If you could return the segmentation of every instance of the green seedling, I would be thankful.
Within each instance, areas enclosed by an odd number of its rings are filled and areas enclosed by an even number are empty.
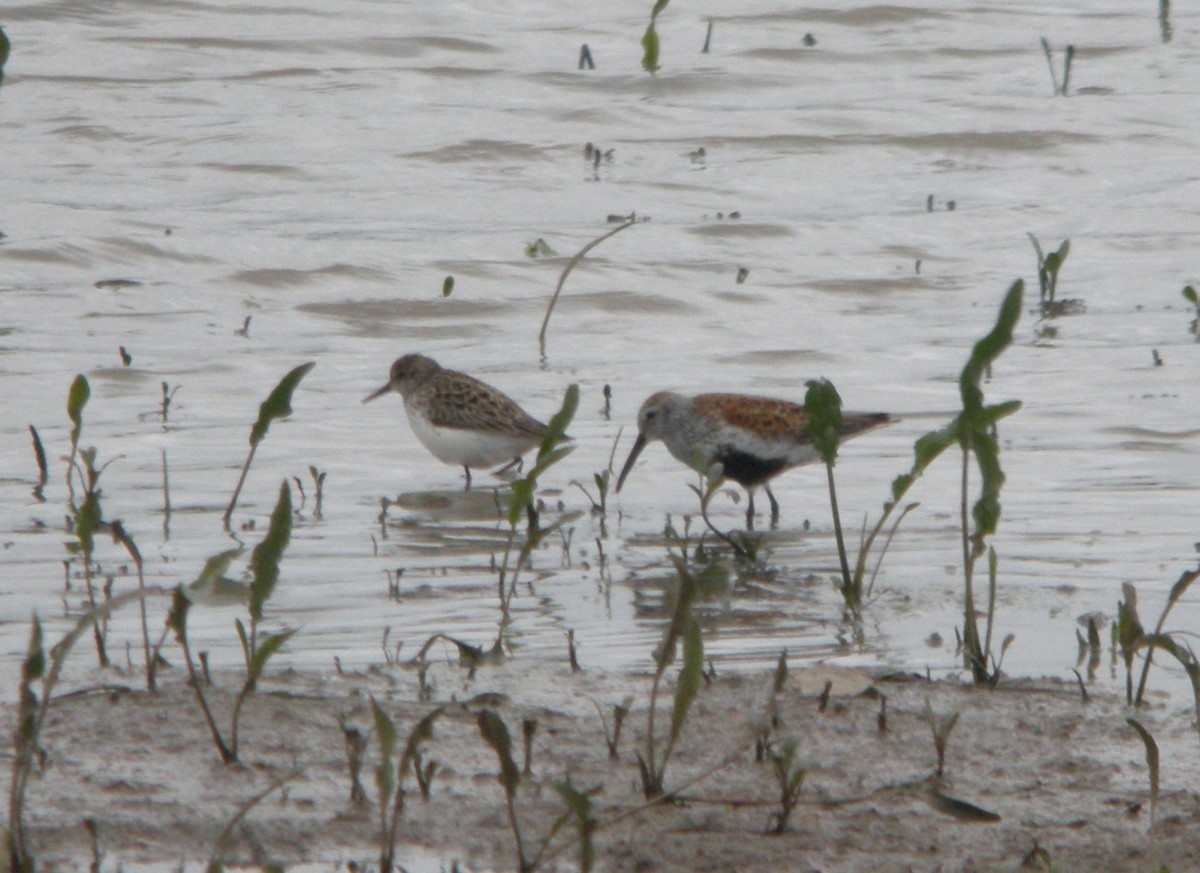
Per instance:
[[[579,673],[582,669],[579,663],[575,637],[575,630],[572,628],[567,630],[568,658],[570,667],[573,673]]]
[[[441,294],[445,298],[452,295],[455,285],[455,278],[451,275],[447,275],[443,281]]]
[[[228,822],[216,841],[206,868],[206,873],[223,873],[226,869],[224,859],[233,844],[234,833],[241,828],[246,817],[255,807],[272,794],[280,790],[289,782],[299,777],[303,771],[298,769],[275,779],[265,788],[241,805]],[[282,866],[268,862],[261,864],[263,870],[283,870]]]
[[[513,481],[506,517],[509,528],[503,555],[498,572],[498,591],[502,621],[507,621],[511,599],[515,594],[520,573],[537,547],[566,523],[567,517],[559,518],[546,528],[539,525],[539,515],[534,503],[539,477],[548,469],[570,454],[574,448],[565,432],[577,411],[579,400],[579,387],[573,383],[567,388],[561,408],[551,419],[543,436],[535,461],[527,474]],[[527,517],[527,529],[514,564],[510,564],[522,514]]]
[[[937,758],[936,778],[940,780],[944,775],[945,756],[950,736],[957,723],[960,713],[956,711],[942,715],[935,714],[927,698],[923,715],[932,732]]]
[[[229,580],[224,575],[234,559],[241,554],[242,548],[231,549],[213,556],[207,561],[199,577],[190,585],[177,587],[167,623],[183,650],[190,682],[214,743],[224,763],[238,761],[240,717],[243,705],[255,688],[270,658],[282,648],[296,631],[290,629],[259,637],[258,626],[263,616],[263,608],[278,579],[279,563],[290,536],[291,514],[290,488],[284,480],[267,534],[252,553],[250,564],[252,580],[247,587]],[[245,678],[232,709],[228,743],[217,725],[203,690],[204,683],[196,668],[187,631],[187,616],[195,600],[232,600],[247,602],[250,617],[249,631],[240,619],[235,620],[235,626],[242,646],[246,669]]]
[[[580,873],[589,873],[593,869],[595,858],[594,835],[598,825],[593,812],[592,797],[601,791],[601,787],[595,787],[581,791],[573,786],[569,778],[563,781],[554,783],[554,787],[562,799],[570,816],[574,818],[577,829],[577,837],[580,847]]]
[[[32,491],[35,499],[41,502],[45,499],[43,493],[45,486],[48,482],[48,469],[45,451],[37,429],[31,424],[29,428],[34,453],[39,475],[37,484]]]
[[[339,714],[338,721],[344,740],[351,783],[350,794],[349,798],[351,803],[357,806],[365,806],[368,802],[366,792],[361,780],[362,769],[369,740],[369,736],[357,727],[349,723],[344,716]]]
[[[1181,293],[1185,300],[1193,306],[1194,310],[1194,316],[1189,324],[1189,332],[1193,334],[1197,342],[1200,342],[1200,294],[1196,291],[1195,287],[1189,284],[1183,288]]]
[[[1200,730],[1200,663],[1191,646],[1178,642],[1181,631],[1163,631],[1167,616],[1200,576],[1200,570],[1185,571],[1171,588],[1153,633],[1146,633],[1138,617],[1138,601],[1132,584],[1123,584],[1124,600],[1117,604],[1117,620],[1113,630],[1115,646],[1120,652],[1126,668],[1126,702],[1140,706],[1144,700],[1153,651],[1160,648],[1180,663],[1192,687],[1192,694],[1196,715],[1196,729]],[[1146,649],[1146,660],[1142,664],[1141,677],[1138,682],[1138,692],[1133,693],[1133,659],[1140,649]]]
[[[258,418],[252,427],[249,439],[250,449],[242,469],[232,497],[223,517],[223,521],[226,531],[230,526],[230,520],[235,508],[252,461],[259,445],[266,435],[272,422],[292,414],[292,397],[297,386],[307,373],[315,366],[315,362],[308,362],[293,369],[285,375],[260,406]]]
[[[405,783],[409,775],[417,768],[421,749],[433,736],[434,725],[444,712],[443,707],[437,707],[420,719],[409,734],[398,762],[393,763],[398,737],[393,720],[372,696],[371,701],[374,723],[374,733],[380,749],[380,762],[375,771],[375,781],[377,790],[380,831],[380,871],[391,871],[395,869],[396,839],[400,820],[403,815],[407,798]]]
[[[1034,248],[1037,258],[1037,272],[1039,283],[1039,311],[1042,318],[1047,318],[1079,312],[1083,310],[1083,305],[1080,300],[1073,298],[1058,299],[1056,296],[1059,273],[1070,251],[1070,239],[1064,240],[1057,250],[1044,254],[1039,242],[1032,233],[1027,233]]]
[[[315,497],[314,518],[319,519],[323,518],[323,487],[325,480],[327,471],[320,471],[314,466],[310,465],[308,469],[312,478],[314,483]]]
[[[442,633],[436,633],[428,639],[410,662],[418,668],[422,691],[426,688],[422,666],[427,670],[427,656],[429,651],[436,642],[441,641],[449,642],[457,648],[459,665],[467,669],[467,679],[473,679],[479,666],[489,662],[496,663],[502,660],[504,655],[502,641],[499,637],[488,650]]]
[[[0,84],[3,80],[3,68],[9,56],[11,48],[10,40],[0,27]]]
[[[161,391],[162,393],[159,412],[160,421],[165,425],[168,420],[171,405],[175,395],[179,389],[178,385],[173,388],[164,380],[161,384]]]
[[[10,870],[20,873],[33,873],[36,865],[27,843],[24,824],[24,808],[27,788],[35,766],[44,756],[40,740],[55,689],[67,658],[74,646],[90,626],[107,619],[114,611],[131,602],[170,593],[164,588],[151,587],[115,596],[80,617],[72,629],[47,653],[45,649],[42,626],[36,615],[32,618],[30,639],[22,665],[16,726],[13,736],[12,775],[9,787],[8,849]]]
[[[247,669],[247,676],[260,672],[265,663],[265,657],[256,672],[251,666],[260,660],[258,634],[258,625],[262,621],[264,605],[273,592],[279,577],[281,559],[290,541],[292,526],[292,504],[289,486],[285,480],[281,485],[276,505],[270,519],[267,535],[253,550],[250,563],[252,578],[248,591],[249,633],[239,618],[235,624],[242,647]],[[277,648],[282,644],[276,641],[277,634],[266,638],[262,645]],[[254,686],[254,679],[250,679],[250,691]]]
[[[1163,44],[1169,43],[1173,35],[1173,31],[1170,19],[1170,0],[1159,0],[1159,13],[1160,37]]]
[[[582,70],[594,70],[595,66],[589,46],[585,43],[581,45],[579,56],[577,69]]]
[[[608,750],[609,760],[619,760],[619,744],[624,721],[631,710],[634,698],[630,695],[625,697],[622,702],[612,707],[613,722],[611,732],[609,723],[602,708],[596,701],[592,701],[600,717],[604,732],[606,745]]]
[[[1059,82],[1055,68],[1052,52],[1048,41],[1042,36],[1040,40],[1047,60],[1055,96],[1069,96],[1069,81],[1072,61],[1074,56],[1074,45],[1067,45],[1064,54],[1064,67],[1062,81]]]
[[[779,791],[779,809],[771,813],[771,823],[767,830],[768,834],[781,835],[786,832],[789,819],[798,803],[804,779],[808,771],[808,767],[796,762],[796,741],[794,737],[788,737],[778,750],[771,749],[770,760],[772,769]]]
[[[514,836],[518,860],[518,873],[531,873],[539,868],[547,857],[551,841],[573,817],[577,821],[581,841],[584,869],[590,869],[594,853],[591,837],[597,825],[591,814],[589,792],[578,792],[567,782],[555,786],[568,809],[554,820],[540,846],[531,854],[527,850],[516,807],[517,794],[523,777],[515,762],[511,737],[504,720],[492,710],[484,708],[477,715],[477,725],[482,737],[496,754],[500,769],[497,779],[504,791],[509,824]],[[526,737],[531,735],[526,728]],[[527,768],[524,776],[529,776]]]
[[[660,44],[656,29],[656,22],[659,15],[667,6],[670,0],[656,0],[653,7],[649,24],[641,40],[643,51],[642,66],[645,71],[654,74],[659,68]]]
[[[562,290],[568,276],[590,251],[603,242],[636,223],[636,218],[632,217],[623,223],[589,242],[574,255],[568,262],[561,273],[554,292],[550,300],[539,331],[539,346],[541,358],[545,358],[546,335],[549,322]]]
[[[623,431],[622,427],[614,438],[606,468],[600,472],[593,473],[593,480],[597,488],[597,495],[594,499],[585,486],[576,480],[572,480],[571,484],[580,490],[590,502],[592,514],[600,517],[602,536],[607,537],[605,526],[607,515],[607,499],[611,486],[612,477],[614,472],[615,453]],[[606,410],[610,399],[606,395]]]
[[[68,416],[72,423],[72,429],[70,435],[70,454],[67,459],[67,485],[71,503],[74,503],[74,492],[73,475],[77,468],[76,462],[80,438],[82,430],[82,413],[90,397],[90,386],[86,378],[81,374],[76,376],[69,390],[67,406]]]
[[[1143,741],[1148,769],[1150,798],[1150,828],[1154,827],[1160,788],[1160,757],[1158,745],[1147,729],[1136,719],[1132,717],[1127,717],[1126,721],[1138,734]]]
[[[671,618],[665,630],[662,641],[653,654],[655,665],[647,721],[645,756],[639,750],[637,757],[644,796],[648,801],[665,797],[665,773],[690,709],[697,696],[702,678],[704,659],[703,641],[699,624],[693,612],[693,605],[699,589],[699,581],[683,558],[672,555],[678,578]],[[675,660],[682,647],[682,662],[676,686],[669,731],[660,757],[655,723],[661,682],[666,671]]]
[[[1117,620],[1113,628],[1115,643],[1125,667],[1126,679],[1126,703],[1132,705],[1134,700],[1133,685],[1133,664],[1139,644],[1146,636],[1138,614],[1136,589],[1129,583],[1122,583],[1123,599],[1118,602],[1117,611]]]
[[[989,566],[993,583],[986,618],[986,638],[979,635],[975,609],[974,564],[988,549],[986,539],[995,532],[1001,515],[1000,493],[1005,477],[999,461],[999,442],[996,432],[996,422],[1020,408],[1019,400],[986,406],[980,382],[995,360],[1012,341],[1013,331],[1020,314],[1024,284],[1019,280],[1009,288],[992,331],[976,344],[959,380],[963,409],[951,426],[962,451],[962,485],[960,506],[964,577],[964,661],[977,684],[994,682],[999,676],[998,665],[994,673],[989,670],[991,636],[994,622],[996,556],[993,549],[989,554]],[[980,495],[972,507],[968,498],[969,475],[973,458],[980,477]]]
[[[724,481],[723,465],[719,462],[706,466],[701,449],[697,447],[692,465],[698,477],[697,484],[689,484],[689,488],[696,494],[700,502],[700,515],[709,531],[728,546],[739,560],[754,568],[761,568],[760,553],[762,538],[752,534],[753,522],[753,506],[747,508],[747,532],[736,531],[722,532],[709,517],[709,508],[713,499],[723,490],[736,502],[741,498],[734,489],[723,489]]]

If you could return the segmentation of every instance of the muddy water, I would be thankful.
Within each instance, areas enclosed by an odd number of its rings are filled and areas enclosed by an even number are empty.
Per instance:
[[[662,70],[651,77],[639,65],[648,4],[478,4],[130,2],[109,6],[54,3],[8,7],[1,22],[14,45],[0,92],[0,364],[4,414],[0,423],[0,649],[12,676],[35,610],[57,635],[83,600],[79,579],[64,580],[68,385],[78,372],[92,383],[82,438],[103,460],[104,516],[122,520],[146,558],[148,582],[168,586],[194,578],[207,557],[232,545],[220,524],[260,401],[288,368],[314,360],[287,421],[275,424],[257,454],[235,522],[247,547],[259,541],[281,480],[298,478],[306,492],[269,620],[299,631],[280,660],[316,670],[376,663],[398,642],[406,656],[437,631],[489,646],[499,626],[494,565],[504,542],[492,477],[464,496],[459,472],[434,461],[408,431],[398,398],[360,406],[398,354],[419,350],[504,388],[538,417],[551,416],[569,383],[581,386],[575,453],[543,479],[550,515],[566,514],[564,533],[537,552],[516,600],[507,639],[517,657],[563,657],[573,628],[586,667],[644,667],[662,623],[662,587],[670,575],[662,528],[696,511],[689,472],[652,446],[603,520],[591,512],[592,475],[629,450],[637,407],[651,390],[741,390],[801,398],[807,378],[833,379],[849,408],[890,410],[903,421],[845,446],[837,471],[842,511],[852,532],[880,507],[892,478],[910,465],[912,441],[954,413],[957,373],[1015,277],[1037,288],[1030,232],[1048,249],[1072,240],[1057,294],[1082,301],[1085,312],[1039,323],[1031,305],[986,388],[989,399],[1025,402],[1001,430],[1005,470],[997,636],[1017,634],[1005,663],[1014,673],[1070,675],[1080,615],[1114,612],[1122,581],[1135,583],[1149,624],[1200,540],[1200,353],[1179,288],[1195,279],[1200,185],[1191,169],[1200,137],[1196,100],[1198,18],[1177,12],[1168,42],[1153,9],[1077,2],[1052,12],[1024,4],[949,3],[813,10],[761,1],[726,10],[671,6],[659,22]],[[911,493],[920,502],[893,543],[860,630],[846,625],[828,577],[837,563],[822,469],[793,470],[775,484],[784,517],[764,541],[772,574],[718,591],[706,605],[707,647],[718,669],[771,662],[785,646],[793,657],[951,672],[961,607],[957,459],[944,459]],[[647,219],[599,246],[570,276],[541,350],[536,333],[568,257],[630,212]],[[236,660],[235,608],[195,611],[192,633],[217,661]],[[1038,37],[1051,36],[1060,76],[1064,42],[1076,45],[1070,97],[1055,97]],[[100,561],[119,591],[134,585],[123,552],[102,540]],[[51,478],[39,501],[29,424],[46,443]],[[139,638],[132,613],[113,621],[114,655]],[[738,526],[744,505],[722,497],[714,504],[717,523]],[[1195,597],[1188,597],[1168,626],[1195,627]],[[326,473],[319,518],[309,466]],[[580,44],[588,43],[597,69],[576,70]],[[612,155],[587,160],[586,142]],[[712,14],[711,51],[699,53]],[[525,254],[541,238],[549,254]]]

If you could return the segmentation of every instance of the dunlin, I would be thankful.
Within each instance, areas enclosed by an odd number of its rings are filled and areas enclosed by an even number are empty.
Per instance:
[[[497,389],[464,373],[443,368],[430,357],[409,353],[392,363],[388,383],[363,399],[363,404],[394,390],[401,395],[411,428],[422,444],[437,458],[445,463],[462,466],[466,475],[466,488],[470,488],[472,468],[514,464],[542,439],[547,427],[529,415],[509,397]]]
[[[650,396],[641,407],[638,418],[638,436],[618,479],[617,488],[619,492],[635,461],[646,446],[657,439],[663,441],[672,456],[691,467],[700,459],[705,468],[721,462],[724,476],[738,483],[748,491],[747,524],[753,524],[755,488],[762,485],[770,501],[773,521],[778,518],[779,506],[767,482],[789,468],[815,461],[818,457],[810,438],[807,413],[802,405],[775,398],[726,393],[712,393],[689,396],[671,392],[659,392]],[[844,440],[893,421],[887,413],[844,413],[839,434]]]

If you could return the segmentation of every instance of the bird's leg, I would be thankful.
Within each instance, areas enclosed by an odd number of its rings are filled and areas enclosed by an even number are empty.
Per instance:
[[[471,484],[471,474],[470,470],[468,466],[464,464],[463,467],[465,474],[465,484],[464,491],[469,491]]]
[[[753,490],[747,489],[748,501],[748,506],[746,516],[746,522],[747,530],[754,530],[754,494]]]
[[[772,525],[777,524],[780,516],[780,512],[779,505],[768,484],[764,483],[763,487],[769,499],[771,508],[771,521]]]

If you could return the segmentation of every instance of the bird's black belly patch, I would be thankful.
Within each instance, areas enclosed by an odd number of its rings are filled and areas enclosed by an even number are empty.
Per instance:
[[[714,458],[715,461],[722,463],[725,477],[732,479],[744,487],[753,487],[763,483],[786,468],[788,464],[784,458],[764,458],[729,447],[723,447]]]

